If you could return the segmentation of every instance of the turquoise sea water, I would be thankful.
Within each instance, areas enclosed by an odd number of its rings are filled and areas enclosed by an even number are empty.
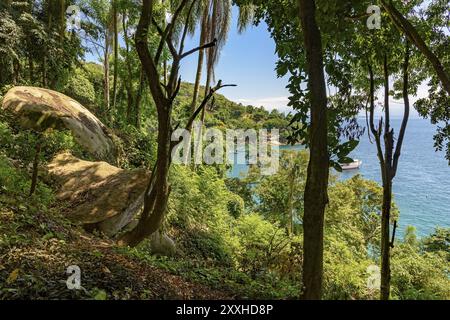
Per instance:
[[[416,226],[418,236],[423,236],[432,233],[436,226],[450,227],[450,168],[443,152],[436,152],[434,148],[433,136],[436,131],[436,126],[430,124],[429,120],[419,119],[411,119],[408,125],[397,174],[393,186],[395,200],[400,210],[399,230],[401,235],[408,225]],[[376,146],[370,143],[366,133],[361,139],[359,147],[350,155],[355,159],[363,160],[360,170],[345,171],[340,178],[347,179],[358,173],[367,178],[381,183],[380,169],[378,159],[376,155]],[[248,168],[246,165],[235,165],[230,172],[230,176],[236,177],[247,172]],[[392,125],[397,133],[401,123],[401,119],[392,119]],[[301,146],[284,146],[280,149],[301,149]],[[365,125],[365,120],[361,118],[361,125]]]

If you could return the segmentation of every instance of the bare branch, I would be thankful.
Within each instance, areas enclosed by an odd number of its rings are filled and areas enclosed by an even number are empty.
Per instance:
[[[384,157],[381,145],[381,141],[380,136],[381,138],[382,122],[383,121],[381,118],[378,129],[376,129],[374,122],[374,117],[375,107],[374,96],[375,92],[374,77],[373,70],[371,65],[369,62],[368,69],[369,67],[370,89],[370,108],[369,112],[370,116],[370,129],[375,139],[377,149],[377,153],[381,166],[383,167],[385,166]]]
[[[178,54],[170,38],[168,33],[169,31],[168,29],[170,25],[167,27],[165,31],[163,31],[161,27],[160,27],[157,22],[153,17],[152,19],[152,23],[156,28],[158,33],[161,37],[161,40],[165,41],[168,46],[171,53],[174,59],[178,57]],[[158,52],[161,45],[161,41],[160,44],[158,48]],[[163,49],[163,44],[162,47]]]
[[[390,245],[391,248],[394,248],[394,244],[395,238],[397,227],[397,220],[395,220],[394,223],[393,231],[391,240],[389,245]]]
[[[161,39],[158,47],[157,52],[155,56],[155,61],[158,65],[163,49],[164,49],[164,45],[167,39],[168,33],[168,28],[167,28],[161,33],[159,32],[163,30],[157,25],[157,24],[155,20],[153,18],[153,23],[156,27],[158,31],[158,32],[161,36]]]
[[[406,49],[405,58],[403,66],[403,89],[404,109],[404,113],[401,127],[394,155],[392,173],[394,178],[397,172],[398,163],[400,156],[403,142],[409,118],[410,110],[410,103],[408,94],[409,78],[408,73],[409,63],[409,59],[410,53],[408,40],[406,40]]]
[[[216,46],[217,42],[217,40],[216,38],[211,42],[198,47],[186,52],[181,55],[180,59],[183,59],[188,56],[198,51],[212,47]]]
[[[182,36],[180,43],[179,55],[181,56],[183,53],[184,48],[184,44],[188,31],[189,24],[191,16],[192,11],[195,4],[197,0],[193,0],[189,8]]]
[[[223,86],[221,81],[219,81],[217,85],[213,88],[210,88],[208,95],[206,95],[199,107],[196,110],[191,116],[187,123],[186,128],[186,129],[191,128],[192,124],[195,119],[205,107],[206,106],[208,102],[214,94],[214,93],[223,88],[228,87],[235,87],[238,85],[232,84],[224,85]]]

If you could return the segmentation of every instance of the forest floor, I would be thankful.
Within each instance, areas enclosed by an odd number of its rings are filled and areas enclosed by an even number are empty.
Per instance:
[[[25,234],[17,234],[14,212],[3,207],[0,213],[0,222],[2,226],[2,238],[15,239],[15,244],[11,246],[0,246],[0,299],[107,299],[232,299],[232,295],[185,279],[168,271],[126,254],[110,240],[99,238],[73,226],[69,228],[58,226],[57,222],[52,226],[53,231],[42,236],[40,230],[43,225],[51,225],[51,217],[37,216],[39,224],[26,226],[22,225],[21,230]],[[72,265],[79,265],[81,272],[81,290],[68,290],[66,282],[69,276],[66,272],[67,268]],[[18,239],[27,233],[27,239]],[[13,228],[3,228],[6,224]],[[9,229],[10,234],[4,229]]]
[[[218,299],[231,299],[235,296],[223,289],[213,289],[206,284],[190,280],[169,267],[164,268],[164,263],[157,264],[157,260],[143,247],[137,255],[135,249],[119,248],[113,241],[98,233],[88,233],[82,228],[72,223],[61,214],[61,203],[53,200],[52,191],[41,182],[36,193],[32,198],[26,195],[27,184],[25,175],[3,158],[0,164],[0,175],[4,181],[0,189],[0,299]],[[81,271],[81,290],[69,290],[66,283],[69,276],[67,267],[77,265]]]

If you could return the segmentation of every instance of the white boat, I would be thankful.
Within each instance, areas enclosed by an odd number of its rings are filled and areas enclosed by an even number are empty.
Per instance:
[[[345,170],[349,170],[360,169],[358,168],[362,165],[362,161],[357,159],[354,160],[356,161],[349,163],[341,164],[342,169]]]

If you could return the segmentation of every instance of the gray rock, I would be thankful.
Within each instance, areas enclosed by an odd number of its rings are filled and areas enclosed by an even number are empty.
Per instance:
[[[174,256],[176,253],[176,244],[171,238],[164,234],[161,234],[160,231],[156,231],[155,233],[151,235],[150,240],[150,250],[152,254],[164,256]]]

